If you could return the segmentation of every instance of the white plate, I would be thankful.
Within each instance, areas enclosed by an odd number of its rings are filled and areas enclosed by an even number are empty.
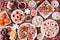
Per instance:
[[[24,23],[22,24],[21,24],[19,28],[25,26],[27,27],[29,25],[35,29],[35,32],[33,38],[32,36],[32,40],[34,40],[37,35],[37,31],[35,27],[35,26],[30,23]],[[18,35],[19,39],[20,37],[19,34],[20,36],[19,30],[18,28]],[[25,38],[21,39],[23,40]],[[31,30],[30,29],[30,31],[31,31]]]
[[[47,20],[43,22],[41,26],[41,30],[42,34],[44,34],[45,37],[50,38],[54,37],[58,34],[59,30],[59,26],[57,22],[51,19],[47,19]]]
[[[23,11],[19,9],[17,9],[13,11],[11,15],[11,18],[14,23],[18,24],[23,22],[25,18],[25,15]],[[13,20],[17,17],[15,15],[15,18],[13,18],[13,14],[17,13],[15,12],[17,11],[21,14],[23,14],[23,17],[21,21],[17,21]]]
[[[45,19],[51,15],[52,13],[53,12],[48,12],[45,16],[44,12],[40,12],[39,9],[39,8],[43,6],[45,2],[46,3],[48,7],[49,5],[51,7],[53,11],[55,10],[53,6],[51,6],[51,4],[46,0],[39,6],[38,6],[37,10],[41,16]]]

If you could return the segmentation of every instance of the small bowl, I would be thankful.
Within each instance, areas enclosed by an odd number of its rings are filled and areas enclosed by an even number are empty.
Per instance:
[[[27,22],[31,22],[32,20],[32,16],[30,15],[26,15],[25,20]]]
[[[60,20],[60,12],[55,12],[52,14],[52,18],[55,20]]]
[[[32,23],[34,25],[36,26],[34,27],[40,27],[43,22],[43,18],[40,16],[35,16],[34,18],[33,16]]]

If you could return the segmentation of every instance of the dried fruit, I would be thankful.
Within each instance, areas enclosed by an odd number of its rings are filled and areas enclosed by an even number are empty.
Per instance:
[[[0,20],[0,26],[4,26],[4,24],[5,24],[3,20]]]
[[[10,22],[9,18],[5,18],[7,19],[4,19],[5,24],[6,23],[10,23]]]
[[[3,13],[1,16],[1,18],[5,19],[7,15],[5,14],[7,13]]]

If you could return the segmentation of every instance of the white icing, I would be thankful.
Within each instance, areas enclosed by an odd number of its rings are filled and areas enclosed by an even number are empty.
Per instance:
[[[28,14],[30,14],[30,10],[27,8],[26,10],[25,8],[25,13]]]
[[[59,6],[59,2],[57,0],[53,0],[51,3],[53,7],[57,8]]]

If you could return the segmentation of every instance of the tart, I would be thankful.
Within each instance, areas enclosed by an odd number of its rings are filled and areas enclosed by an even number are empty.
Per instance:
[[[37,10],[41,16],[45,19],[51,15],[52,13],[52,11],[53,13],[55,9],[54,9],[52,5],[51,7],[51,4],[46,0],[39,6],[38,6]]]
[[[35,9],[37,5],[37,4],[34,0],[30,0],[32,1],[29,1],[28,6],[30,9]]]
[[[57,0],[53,0],[51,3],[54,8],[60,7],[59,6],[59,2]]]
[[[25,18],[25,15],[23,11],[18,9],[16,10],[14,10],[11,15],[11,18],[13,22],[18,24],[23,22]]]
[[[50,38],[54,37],[58,34],[59,30],[59,26],[57,22],[51,19],[48,19],[44,21],[41,26],[41,33],[44,34],[45,37]]]
[[[31,10],[31,15],[33,16],[37,16],[37,11],[35,10]]]
[[[37,35],[37,39],[39,40],[43,40],[44,36],[42,33],[40,33]]]
[[[6,11],[4,11],[0,13],[0,27],[2,27],[11,23],[11,22],[8,16]]]
[[[30,15],[26,15],[25,20],[27,22],[31,22],[32,20],[32,16]]]
[[[22,10],[24,10],[26,7],[27,6],[25,2],[19,2],[18,4],[18,8]]]
[[[32,23],[32,24],[36,26],[36,27],[40,27],[43,21],[43,18],[40,16],[35,16],[34,18],[33,16]]]
[[[37,35],[37,31],[35,27],[36,26],[31,25],[33,24],[28,23],[24,23],[22,24],[21,24],[18,30],[18,36],[20,40],[34,40]]]

